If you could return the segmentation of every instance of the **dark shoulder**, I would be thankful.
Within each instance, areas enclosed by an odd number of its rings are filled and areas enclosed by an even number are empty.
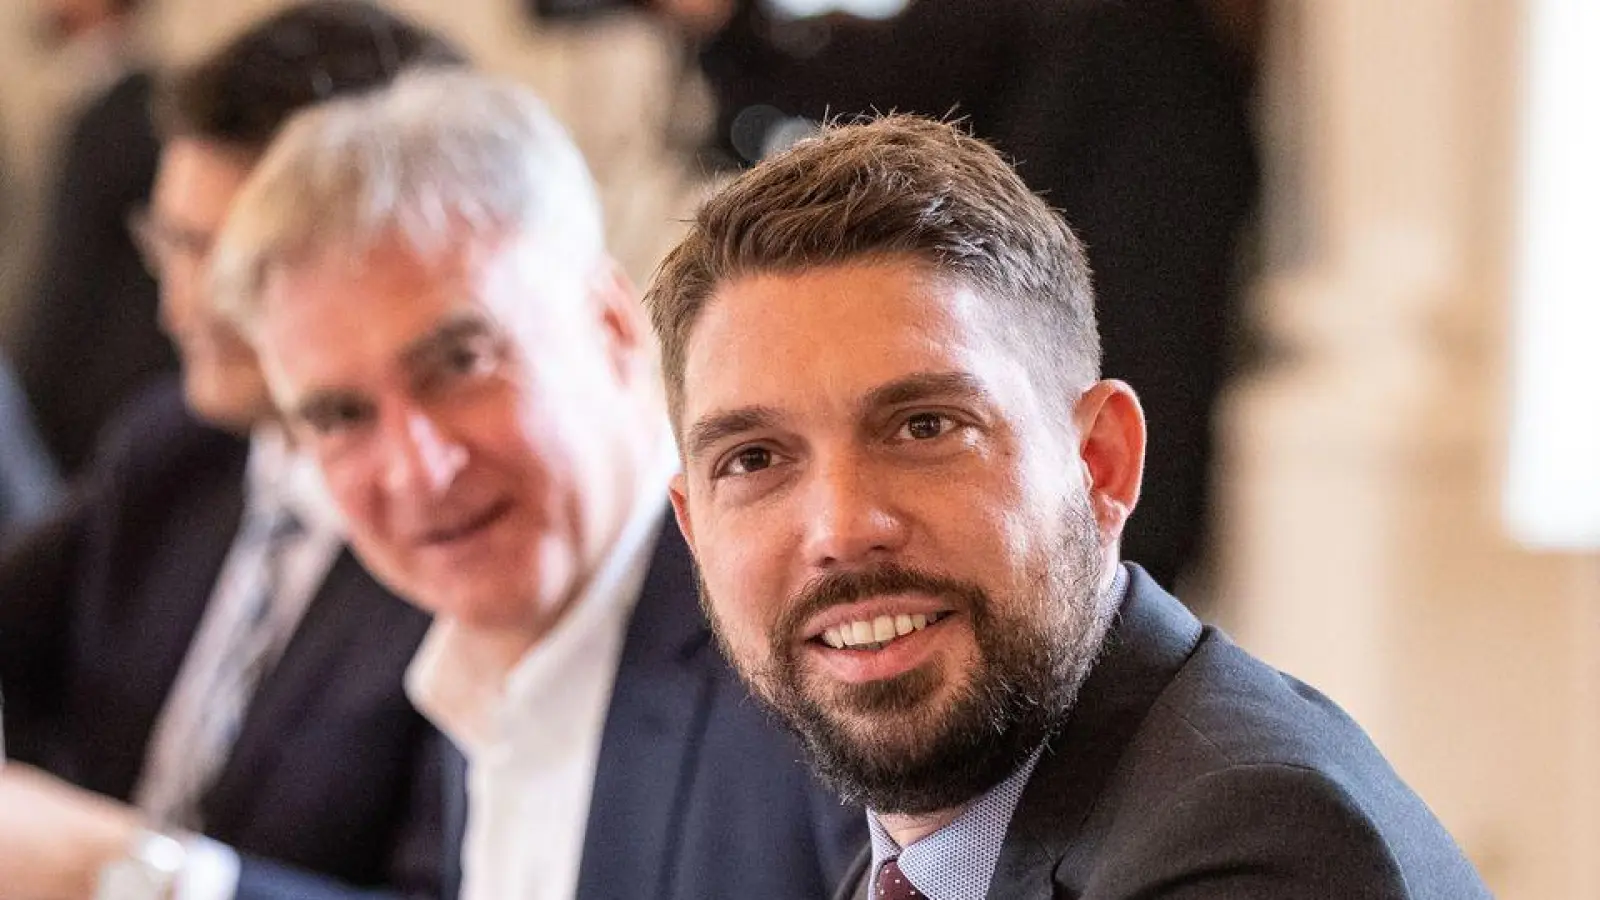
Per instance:
[[[101,432],[91,466],[84,480],[118,488],[120,493],[161,494],[191,484],[200,484],[219,478],[226,480],[242,478],[248,444],[244,438],[212,427],[196,419],[186,406],[180,382],[176,377],[162,377],[133,395],[112,418]]]
[[[1386,885],[1396,891],[1378,896],[1443,898],[1488,896],[1460,849],[1425,804],[1402,780],[1363,730],[1337,704],[1313,688],[1255,659],[1218,631],[1207,629],[1193,655],[1150,709],[1104,794],[1116,808],[1106,839],[1134,857],[1173,855],[1177,846],[1203,865],[1226,865],[1294,873],[1294,886],[1305,884],[1313,897],[1322,888]]]
[[[1184,780],[1232,768],[1279,766],[1316,773],[1347,791],[1360,804],[1383,805],[1395,801],[1397,790],[1410,801],[1415,799],[1361,727],[1332,700],[1314,688],[1275,669],[1244,651],[1218,630],[1207,627],[1194,653],[1156,700],[1130,748],[1128,758],[1148,774],[1155,768],[1167,770],[1173,779]],[[1154,768],[1150,763],[1159,755],[1165,764]]]
[[[1237,646],[1221,631],[1207,627],[1196,650],[1153,706],[1145,731],[1165,724],[1189,734],[1193,740],[1203,742],[1223,763],[1284,762],[1315,767],[1338,766],[1352,758],[1370,759],[1378,753],[1361,728],[1333,701],[1314,688],[1265,664]]]
[[[1249,763],[1218,768],[1190,777],[1165,794],[1128,805],[1100,838],[1099,860],[1088,880],[1096,896],[1154,896],[1181,886],[1185,897],[1288,900],[1333,897],[1411,898],[1477,895],[1419,890],[1413,879],[1438,877],[1438,870],[1406,870],[1383,832],[1356,796],[1321,771],[1283,763]]]
[[[147,122],[151,116],[149,108],[154,90],[154,77],[146,70],[136,70],[123,76],[97,97],[85,110],[85,118],[96,115],[120,117],[136,115]]]
[[[718,803],[718,828],[762,837],[749,843],[750,853],[780,846],[799,856],[799,848],[808,848],[804,858],[814,859],[824,891],[838,884],[867,840],[865,811],[844,802],[817,778],[806,762],[806,754],[798,739],[758,702],[710,640],[695,656],[708,673],[712,694],[699,765],[704,775],[694,788],[711,796],[732,798],[732,802]]]
[[[138,146],[124,149],[141,149],[146,144],[156,143],[150,108],[154,90],[154,79],[148,72],[136,71],[121,78],[108,89],[91,99],[81,110],[73,127],[73,135],[85,139],[103,135],[138,141]]]
[[[1140,729],[1130,755],[1138,758],[1152,752],[1178,750],[1179,768],[1199,772],[1234,766],[1285,765],[1322,773],[1360,798],[1392,798],[1391,786],[1411,795],[1370,737],[1338,704],[1317,689],[1270,666],[1239,647],[1221,631],[1207,627],[1194,652],[1155,701]]]

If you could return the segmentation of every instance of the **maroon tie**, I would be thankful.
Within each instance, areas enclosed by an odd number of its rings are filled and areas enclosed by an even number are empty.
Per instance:
[[[902,873],[896,859],[890,859],[880,868],[876,881],[874,900],[924,900],[925,896]]]

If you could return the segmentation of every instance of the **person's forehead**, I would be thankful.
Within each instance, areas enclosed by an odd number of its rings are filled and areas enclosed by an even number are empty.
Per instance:
[[[332,244],[322,250],[285,261],[268,271],[260,314],[292,349],[298,333],[337,339],[306,342],[316,351],[347,349],[347,355],[391,368],[422,357],[412,352],[420,343],[451,334],[467,334],[464,323],[476,322],[514,342],[531,345],[551,328],[550,312],[566,300],[556,295],[576,289],[551,268],[572,268],[566,261],[547,262],[533,246],[470,236],[437,246],[432,253],[419,253],[406,241],[393,237],[351,246]]]
[[[318,362],[324,370],[343,360],[351,372],[380,363],[387,365],[398,363],[409,346],[453,320],[482,307],[471,282],[453,267],[428,266],[406,254],[380,251],[362,254],[333,249],[271,268],[265,279],[260,316],[264,341],[275,354],[300,363]]]
[[[684,390],[686,418],[706,408],[757,403],[779,406],[829,394],[838,400],[853,399],[881,385],[915,373],[988,370],[1010,353],[995,341],[988,300],[961,279],[940,275],[907,260],[857,262],[784,273],[765,273],[733,279],[718,288],[702,310],[686,348]]]
[[[853,348],[865,351],[891,347],[905,350],[923,346],[931,350],[934,341],[954,343],[988,338],[988,301],[962,279],[939,273],[917,262],[897,259],[867,260],[788,271],[754,273],[733,278],[719,285],[707,300],[689,337],[688,358],[720,356],[727,342],[773,347],[791,347],[800,353]]]

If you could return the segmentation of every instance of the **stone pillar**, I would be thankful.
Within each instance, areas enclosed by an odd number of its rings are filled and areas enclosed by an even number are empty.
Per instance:
[[[1503,900],[1600,897],[1600,675],[1600,563],[1593,557],[1534,554],[1508,540],[1501,514],[1508,372],[1511,245],[1523,9],[1509,0],[1283,0],[1278,4],[1264,113],[1277,204],[1267,217],[1270,269],[1257,298],[1268,340],[1283,351],[1274,365],[1238,383],[1224,415],[1219,616],[1247,647],[1331,694],[1356,717],[1456,835]]]

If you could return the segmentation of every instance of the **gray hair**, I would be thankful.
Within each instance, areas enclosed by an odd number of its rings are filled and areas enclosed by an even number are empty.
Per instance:
[[[312,262],[335,250],[359,261],[381,241],[398,240],[422,260],[431,261],[459,246],[459,241],[530,235],[559,245],[565,258],[599,259],[605,251],[600,207],[592,180],[578,150],[542,102],[527,89],[510,81],[462,71],[420,71],[403,76],[386,89],[321,104],[296,116],[272,144],[234,204],[211,259],[214,302],[248,333],[259,310],[261,291],[274,270]]]

